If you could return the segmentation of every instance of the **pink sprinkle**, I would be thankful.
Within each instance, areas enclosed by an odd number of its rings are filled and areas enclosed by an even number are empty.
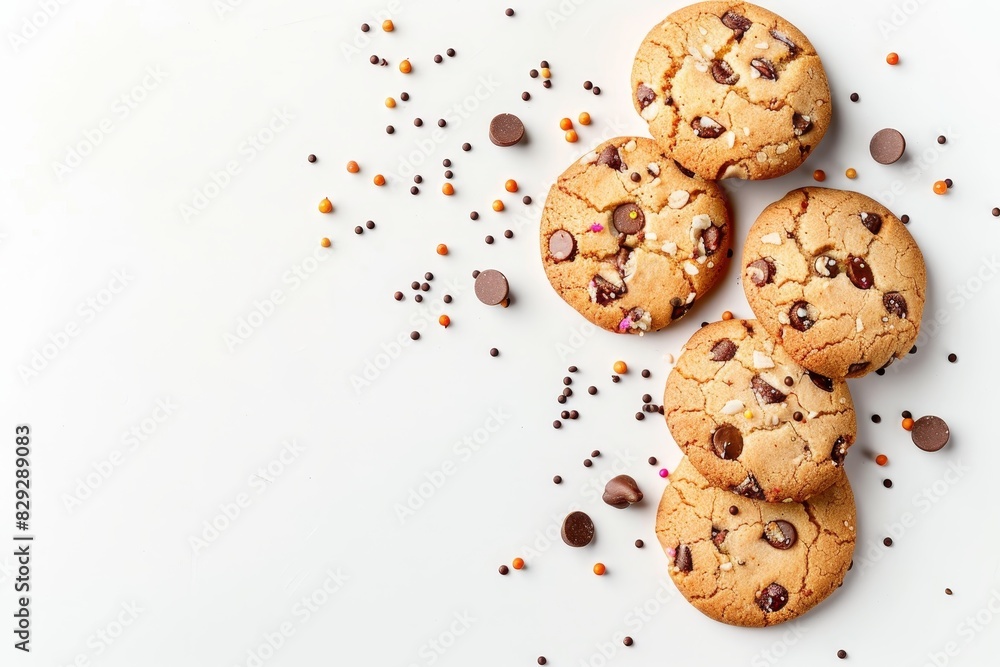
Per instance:
[[[664,478],[668,477],[669,473],[667,469],[663,468],[659,470],[659,477]]]
[[[604,230],[604,226],[598,223],[595,223],[590,226],[590,230],[593,232],[600,232]]]
[[[619,325],[619,330],[623,332],[628,330],[632,324],[631,318],[627,317],[621,321]]]
[[[673,548],[669,548],[665,551],[670,558],[674,558],[676,555],[676,550]]]

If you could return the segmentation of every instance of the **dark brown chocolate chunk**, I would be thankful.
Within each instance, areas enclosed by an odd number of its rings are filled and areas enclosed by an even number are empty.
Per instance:
[[[626,268],[632,257],[633,249],[627,246],[621,246],[615,258],[615,265],[620,275],[623,279],[626,273]]]
[[[868,212],[860,212],[859,216],[862,223],[872,234],[878,234],[881,228],[883,221],[880,214]]]
[[[720,18],[723,24],[734,32],[734,39],[738,42],[740,42],[745,32],[752,26],[752,22],[747,18],[730,10],[724,13]]]
[[[755,375],[751,380],[751,385],[753,390],[759,398],[765,404],[781,403],[786,399],[786,395],[778,389],[772,386],[758,375]]]
[[[778,77],[774,64],[769,60],[765,59],[751,59],[751,66],[759,73],[761,78],[769,80],[776,80]]]
[[[711,534],[713,543],[720,552],[726,553],[728,550],[722,548],[729,531],[725,529],[719,529],[713,526]]]
[[[814,385],[824,391],[829,392],[833,392],[834,385],[832,379],[820,374],[808,370],[807,373]]]
[[[831,450],[830,459],[838,466],[842,466],[844,462],[847,452],[848,444],[845,438],[842,436],[835,441]]]
[[[911,432],[911,439],[916,446],[924,451],[931,452],[938,451],[946,445],[950,438],[950,429],[944,420],[936,416],[928,415],[918,419],[914,422]]]
[[[720,458],[726,460],[732,460],[738,458],[742,452],[743,446],[743,438],[739,429],[732,425],[728,424],[724,424],[715,431],[712,437],[712,444],[715,454]]]
[[[815,324],[815,320],[809,310],[813,307],[808,303],[804,301],[796,301],[789,310],[789,317],[790,325],[795,329],[801,332],[805,332]]]
[[[586,513],[579,511],[574,511],[566,516],[562,525],[561,532],[562,539],[568,545],[574,547],[584,547],[590,544],[594,538],[595,534],[595,527],[593,521]]]
[[[781,610],[788,602],[789,598],[787,590],[782,586],[776,583],[770,583],[761,593],[757,601],[758,606],[766,613],[771,613]]]
[[[715,343],[711,350],[711,360],[719,362],[725,362],[730,360],[734,357],[737,350],[736,344],[729,339],[721,339]]]
[[[620,298],[627,293],[627,288],[624,284],[617,286],[598,274],[593,277],[592,279],[596,292],[595,298],[597,303],[602,306],[607,305],[613,301]]]
[[[685,316],[694,304],[694,302],[688,303],[683,302],[679,297],[673,297],[670,302],[672,307],[671,320],[676,320]]]
[[[548,245],[550,254],[555,261],[559,261],[572,260],[575,256],[577,246],[576,245],[575,237],[569,232],[563,229],[559,229],[550,235]]]
[[[813,268],[817,275],[824,277],[835,278],[839,273],[839,267],[835,259],[825,255],[821,255],[816,257],[813,263]]]
[[[726,61],[722,60],[713,60],[711,67],[711,74],[716,82],[723,85],[732,85],[736,83],[740,77]]]
[[[877,132],[872,138],[869,146],[871,155],[875,161],[886,165],[894,163],[900,159],[904,153],[906,144],[905,139],[899,131],[890,128],[886,128]]]
[[[680,544],[675,551],[674,564],[677,569],[684,573],[691,572],[693,568],[692,554],[689,547],[684,544]]]
[[[747,498],[758,500],[764,500],[765,496],[757,480],[752,474],[748,474],[745,480],[731,490]]]
[[[623,164],[618,148],[612,145],[603,149],[597,160],[597,165],[604,165],[616,171],[624,171]]]
[[[705,252],[706,256],[712,256],[720,248],[725,233],[723,228],[713,224],[702,232],[701,238],[705,248]]]
[[[632,202],[618,206],[613,212],[612,223],[615,228],[619,233],[627,235],[632,235],[636,234],[644,228],[645,222],[645,217],[641,208]]]
[[[874,278],[872,270],[870,266],[863,258],[850,256],[846,264],[846,272],[853,285],[859,289],[866,290],[874,286]]]
[[[722,135],[727,129],[713,119],[706,116],[697,116],[691,121],[691,126],[696,136],[708,139],[716,138]]]
[[[653,89],[642,83],[640,83],[636,91],[636,99],[641,109],[644,109],[654,102],[656,98],[656,94]]]
[[[602,498],[605,503],[619,509],[623,509],[628,507],[632,504],[640,502],[644,498],[635,480],[631,476],[622,474],[615,477],[607,482]]]
[[[760,287],[772,283],[775,276],[776,270],[775,264],[771,258],[761,258],[748,265],[748,276],[755,286]]]
[[[883,304],[885,308],[889,313],[905,319],[908,314],[907,304],[904,297],[899,292],[890,292],[883,295]]]
[[[792,547],[795,543],[797,539],[797,532],[794,525],[784,520],[769,521],[764,527],[763,538],[773,547],[780,550],[786,550]]]
[[[803,115],[796,112],[793,115],[793,132],[795,136],[800,136],[810,131],[813,126],[810,116]]]
[[[775,39],[781,42],[787,46],[791,54],[794,55],[797,53],[798,49],[797,45],[785,34],[775,29],[770,30],[770,35]]]
[[[693,178],[696,173],[686,168],[678,162],[674,160],[675,165],[683,174],[689,178]]]
[[[509,292],[509,286],[506,278],[501,272],[490,269],[480,273],[476,278],[475,283],[475,292],[480,301],[487,305],[493,306],[504,303],[508,298]]]
[[[524,135],[525,129],[521,120],[516,115],[503,113],[496,116],[491,120],[489,132],[490,139],[496,146],[507,147],[512,146],[520,142]]]
[[[862,375],[865,370],[870,366],[870,362],[856,362],[851,364],[850,364],[848,368],[847,377],[856,377]]]

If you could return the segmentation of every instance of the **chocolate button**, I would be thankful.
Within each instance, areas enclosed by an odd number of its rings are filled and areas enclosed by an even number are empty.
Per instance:
[[[783,520],[769,521],[764,528],[763,538],[773,547],[780,550],[786,550],[792,547],[795,543],[797,539],[797,532],[793,524]]]
[[[623,509],[642,500],[643,496],[636,482],[631,476],[625,475],[618,475],[607,482],[602,498],[605,503],[619,509]]]
[[[554,260],[559,261],[569,260],[574,257],[576,250],[576,244],[574,236],[566,230],[560,229],[551,234],[549,238],[549,251]]]
[[[502,273],[498,271],[490,269],[482,272],[476,277],[475,284],[475,292],[480,301],[489,306],[502,305],[506,306],[508,301],[509,289],[508,281]]]
[[[712,443],[715,454],[721,459],[730,460],[738,458],[742,452],[743,446],[743,440],[742,435],[737,427],[727,424],[719,427],[712,436]]]
[[[789,598],[787,590],[782,586],[776,583],[772,583],[765,588],[761,593],[757,601],[758,606],[766,613],[776,612],[783,608],[787,603]]]
[[[643,229],[645,222],[644,215],[641,209],[635,204],[629,203],[617,207],[613,214],[613,225],[621,234],[630,235],[636,234]]]
[[[498,115],[491,120],[489,132],[490,139],[496,146],[507,147],[512,146],[520,142],[524,135],[525,129],[521,120],[516,115],[504,113]]]
[[[950,438],[950,429],[944,420],[936,416],[929,415],[920,418],[914,422],[911,432],[911,438],[914,444],[923,451],[933,452],[942,449],[948,442]]]
[[[899,160],[904,153],[906,144],[905,139],[899,131],[890,128],[886,128],[876,133],[872,138],[870,144],[870,152],[874,160],[885,165],[891,164]]]
[[[585,547],[591,543],[595,535],[595,528],[592,520],[585,512],[575,511],[566,516],[562,525],[561,534],[563,541],[568,545],[574,547]]]

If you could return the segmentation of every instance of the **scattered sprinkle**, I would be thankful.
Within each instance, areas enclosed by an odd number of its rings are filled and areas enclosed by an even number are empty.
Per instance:
[[[385,185],[386,181],[385,177],[380,174],[376,174],[373,179],[373,183],[377,186],[381,186]]]
[[[860,98],[857,92],[850,94],[850,100],[853,102],[858,102]]]
[[[394,29],[394,25],[393,21],[389,20],[385,20],[382,24],[382,28],[384,32],[392,32]]]
[[[848,168],[845,172],[845,176],[849,179],[855,179],[857,176],[857,171],[853,168]]]
[[[898,54],[894,52],[890,52],[886,57],[886,61],[889,65],[893,65],[893,66],[898,64],[900,59]]]
[[[665,468],[661,468],[658,473],[661,478],[667,478],[669,474],[669,471]]]
[[[594,574],[599,576],[603,576],[606,572],[606,566],[602,563],[599,562],[594,565],[593,570]]]
[[[442,314],[439,318],[438,322],[442,327],[446,328],[450,325],[451,321],[449,316]]]
[[[352,160],[347,163],[346,168],[349,173],[358,173],[360,170],[359,164],[355,161]]]
[[[586,126],[591,124],[592,120],[590,114],[587,112],[581,112],[578,117],[578,122],[582,125]]]
[[[565,140],[570,143],[576,143],[579,138],[577,132],[571,129],[565,132]]]
[[[331,242],[329,238],[325,237],[323,238],[322,238],[320,242],[321,246],[327,248],[331,246]]]
[[[314,154],[310,154],[307,158],[308,162],[312,163],[316,162],[317,158]]]
[[[613,369],[616,374],[621,375],[626,373],[628,369],[627,365],[623,360],[619,360],[614,362]]]
[[[947,192],[948,186],[946,182],[942,180],[940,180],[933,183],[933,192],[939,195],[943,195]]]
[[[505,182],[505,191],[512,193],[516,193],[519,188],[517,183],[514,179],[510,179]]]
[[[883,454],[878,454],[875,459],[876,464],[880,466],[885,466],[888,462],[888,457]]]
[[[813,172],[813,176],[814,180],[818,182],[822,182],[826,180],[826,175],[824,171],[820,169],[818,169]]]
[[[455,191],[454,186],[450,183],[445,183],[442,187],[442,193],[447,196],[453,195]]]
[[[319,212],[326,214],[332,212],[333,208],[332,202],[327,198],[325,198],[319,203],[318,208]]]
[[[517,570],[520,570],[524,568],[525,563],[523,559],[519,557],[515,557],[512,562],[512,567]]]
[[[505,206],[502,200],[495,200],[492,204],[492,209],[496,212],[500,212],[504,210]]]
[[[439,244],[436,249],[437,254],[443,256],[448,254],[449,250],[447,244]]]

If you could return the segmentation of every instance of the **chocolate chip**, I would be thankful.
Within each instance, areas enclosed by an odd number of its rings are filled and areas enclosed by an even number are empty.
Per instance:
[[[549,89],[547,88],[551,88],[552,84],[551,80],[547,79],[542,82],[543,87]]]
[[[799,411],[797,411],[793,413],[793,420],[797,422],[801,422],[803,419],[803,413]]]
[[[595,529],[593,521],[586,513],[579,511],[574,511],[566,516],[562,525],[561,534],[563,541],[568,545],[574,547],[584,547],[590,544],[594,538],[595,534]]]
[[[889,537],[887,537],[883,539],[883,545],[887,547],[891,547],[893,543],[893,540]]]
[[[738,347],[729,339],[721,339],[714,344],[711,350],[711,360],[719,362],[725,362],[730,360],[734,357]]]
[[[307,158],[308,162],[313,163],[317,162],[317,158],[314,154],[310,154]]]
[[[462,144],[462,150],[466,152],[471,151],[472,147],[472,145],[471,144],[466,142]]]
[[[729,513],[734,516],[735,516],[739,514],[739,509],[737,506],[733,505],[729,507]]]
[[[508,239],[513,238],[514,235],[512,230],[508,229],[504,231],[504,237]]]
[[[866,290],[871,288],[874,283],[874,277],[870,266],[863,258],[850,256],[846,265],[846,272],[853,285],[859,289]]]
[[[954,363],[956,363],[958,359],[957,355],[953,353],[950,353],[947,358],[949,362]]]
[[[641,421],[645,419],[645,415],[641,412],[637,412],[635,415],[635,419],[638,421]]]
[[[714,452],[719,458],[726,460],[732,460],[738,458],[742,452],[743,446],[743,438],[739,429],[729,424],[725,424],[716,429],[712,437],[712,444]]]
[[[853,102],[858,102],[860,98],[859,94],[855,92],[850,95],[850,100]]]
[[[901,412],[901,416],[903,419],[907,419],[912,418],[912,414],[909,410],[905,410]]]
[[[860,212],[859,216],[862,223],[872,234],[878,234],[881,228],[883,221],[880,214],[868,212]]]
[[[691,126],[694,132],[695,136],[708,139],[716,138],[722,135],[727,130],[720,123],[706,116],[697,116],[691,121]]]
[[[475,284],[475,292],[480,301],[487,305],[493,306],[504,303],[508,299],[509,289],[509,285],[507,279],[501,272],[491,269],[482,272],[476,277]]]
[[[726,11],[720,18],[721,22],[727,27],[734,31],[734,39],[738,42],[740,42],[745,32],[752,26],[752,22],[747,18],[732,11]]]
[[[748,474],[745,480],[731,490],[747,498],[758,500],[764,500],[765,496],[757,480],[752,474]]]
[[[793,132],[795,136],[800,136],[808,132],[812,129],[813,125],[810,116],[803,115],[796,112],[793,115]]]
[[[804,332],[811,328],[815,323],[813,316],[809,312],[812,307],[810,304],[804,301],[796,301],[789,310],[789,315],[790,325],[795,329],[801,332]]]
[[[781,42],[787,46],[791,54],[794,55],[797,53],[798,49],[797,45],[785,34],[775,29],[770,30],[770,35],[775,39]]]
[[[789,599],[787,590],[782,586],[776,583],[770,583],[761,593],[757,601],[758,606],[766,613],[776,612],[782,609],[787,603]]]
[[[830,459],[838,466],[842,466],[845,459],[848,447],[846,440],[842,435],[836,439],[831,450]]]
[[[616,230],[622,234],[628,235],[632,235],[636,234],[644,228],[645,222],[645,217],[643,212],[640,207],[632,203],[629,203],[618,206],[613,213],[612,223]]]
[[[904,319],[906,318],[908,313],[907,304],[904,297],[899,292],[890,292],[883,295],[883,304],[887,312]]]
[[[400,93],[400,99],[403,101],[408,101],[410,97],[408,93],[404,91]]]
[[[689,178],[693,178],[696,174],[694,172],[686,168],[674,159],[673,161],[675,165],[683,174]]]
[[[825,255],[820,255],[813,261],[813,267],[817,275],[824,277],[835,278],[839,273],[839,269],[837,261]]]
[[[575,237],[569,232],[563,229],[559,229],[550,235],[548,245],[550,254],[555,261],[560,261],[571,260],[575,257],[576,249],[576,244]]]
[[[450,48],[446,50],[446,55],[450,57],[454,57],[456,55],[456,51],[454,48]]]
[[[591,81],[587,80],[583,82],[583,87],[584,89],[589,91],[593,88],[593,84]]]
[[[795,543],[797,539],[797,532],[794,525],[784,520],[769,521],[764,527],[763,538],[773,547],[780,550],[786,550],[792,547]]]
[[[718,529],[714,526],[712,527],[711,538],[713,543],[720,552],[727,553],[728,549],[724,550],[722,547],[729,531],[724,529]]]
[[[654,102],[656,98],[655,91],[651,88],[642,83],[640,83],[636,91],[636,99],[641,109],[644,109]]]
[[[647,369],[643,369],[640,374],[643,378],[647,378],[647,379],[651,377],[651,372]]]
[[[886,488],[890,488],[894,485],[891,479],[886,479],[884,480],[883,481],[883,486]]]
[[[553,428],[558,429],[562,428],[562,422],[558,420],[554,420],[552,424]]]
[[[784,383],[785,385],[790,387],[794,385],[795,384],[795,380],[790,376],[786,376],[784,379]]]
[[[950,438],[950,430],[946,422],[939,417],[928,415],[920,418],[915,421],[911,430],[911,439],[918,448],[928,452],[934,452],[939,450],[947,444]]]
[[[692,555],[689,547],[685,544],[681,544],[675,549],[674,566],[680,571],[686,573],[692,571],[693,567]]]
[[[613,146],[608,146],[602,150],[602,151],[598,158],[597,163],[599,165],[604,165],[616,171],[623,171],[623,163],[617,147]]]
[[[641,181],[641,176],[638,172],[634,172],[629,176],[632,181],[637,183]]]
[[[689,303],[682,302],[681,298],[673,297],[670,302],[672,307],[671,320],[676,320],[684,317],[693,305],[693,301]]]
[[[628,647],[633,645],[634,641],[631,636],[625,636],[622,641],[624,646]]]
[[[703,231],[701,236],[705,249],[706,256],[712,256],[718,250],[722,243],[724,236],[724,228],[712,225]]]
[[[654,466],[658,463],[656,457],[648,457],[647,461],[649,465]]]
[[[711,72],[714,79],[717,83],[724,85],[733,85],[740,79],[739,74],[735,73],[732,67],[725,60],[713,60],[711,68]]]
[[[786,399],[786,395],[779,390],[768,383],[757,374],[751,380],[751,387],[761,401],[765,404],[781,403]]]
[[[870,362],[858,362],[850,364],[848,368],[847,377],[856,377],[862,375],[865,370],[870,366]]]
[[[607,482],[602,498],[605,503],[620,510],[628,507],[632,504],[640,502],[644,498],[635,480],[631,476],[625,475],[618,475]]]
[[[759,73],[761,78],[769,80],[776,80],[778,77],[774,66],[772,62],[766,59],[751,59],[751,66]]]
[[[507,565],[500,565],[498,569],[499,574],[503,575],[507,575],[509,573],[509,569]]]
[[[845,659],[847,656],[847,652],[842,649],[837,651],[837,657],[840,659]]]
[[[646,404],[650,404],[652,400],[652,396],[648,394],[644,394],[642,397],[642,402]]]
[[[520,142],[524,135],[525,129],[521,120],[516,115],[504,113],[496,116],[491,120],[489,132],[490,140],[496,145],[502,147],[507,147],[512,146]]]
[[[433,58],[433,61],[438,64],[442,63],[443,62],[443,58],[440,54],[436,54]]]
[[[525,91],[521,93],[521,97],[523,101],[529,101],[531,97],[529,92]]]
[[[772,283],[775,276],[776,270],[775,264],[771,258],[761,258],[751,263],[747,268],[747,274],[755,286],[760,287]]]
[[[607,305],[613,301],[622,297],[627,293],[627,287],[623,284],[620,286],[615,285],[600,275],[594,275],[592,281],[595,291],[595,300],[600,305]]]
[[[522,199],[522,203],[527,206],[531,204],[532,203],[532,199],[531,197],[526,195]]]
[[[886,128],[877,132],[871,139],[869,148],[871,155],[875,161],[886,165],[891,164],[899,160],[904,153],[906,144],[905,139],[901,133],[894,129]]]
[[[557,475],[555,475],[552,480],[554,484],[561,484],[563,480],[561,476]]]
[[[833,381],[832,379],[817,373],[808,370],[807,373],[814,385],[826,392],[832,392],[834,387]]]

